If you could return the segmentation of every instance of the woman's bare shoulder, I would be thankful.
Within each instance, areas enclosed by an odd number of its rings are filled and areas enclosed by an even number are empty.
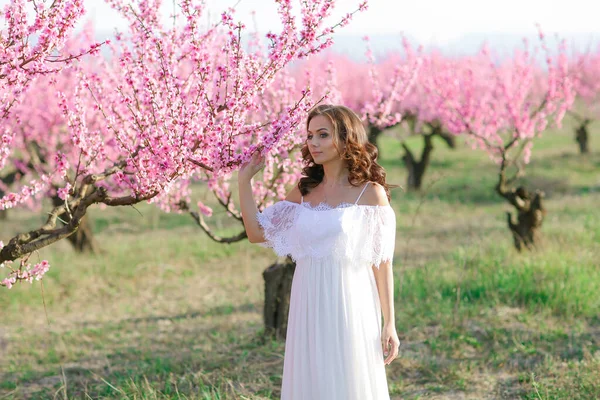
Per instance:
[[[301,203],[302,196],[300,191],[298,187],[298,185],[294,185],[293,189],[288,193],[285,199],[287,201],[297,203]]]
[[[389,205],[389,203],[386,192],[384,187],[378,183],[374,182],[370,182],[365,191],[360,199],[359,204],[366,205],[377,205],[384,206]]]

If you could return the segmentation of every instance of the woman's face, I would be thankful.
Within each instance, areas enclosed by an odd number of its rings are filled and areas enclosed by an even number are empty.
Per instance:
[[[311,119],[308,126],[307,139],[306,141],[311,155],[316,164],[325,164],[332,161],[341,159],[340,155],[334,143],[334,127],[327,117],[321,115],[317,115]]]

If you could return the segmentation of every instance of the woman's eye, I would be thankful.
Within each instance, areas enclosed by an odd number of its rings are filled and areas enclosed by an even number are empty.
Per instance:
[[[311,140],[312,139],[312,135],[308,135],[307,138],[307,140]]]
[[[329,135],[326,133],[321,133],[320,136],[321,138],[325,138]]]

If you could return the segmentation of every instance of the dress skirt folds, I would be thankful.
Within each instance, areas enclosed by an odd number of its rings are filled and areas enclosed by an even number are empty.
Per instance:
[[[381,342],[381,309],[372,266],[379,267],[380,263],[392,260],[394,250],[396,221],[393,209],[389,206],[374,206],[344,203],[334,208],[322,203],[314,207],[307,203],[281,201],[264,209],[257,217],[263,229],[266,242],[260,244],[272,248],[280,256],[290,255],[296,263],[292,284],[285,349],[281,400],[388,400],[389,395]]]

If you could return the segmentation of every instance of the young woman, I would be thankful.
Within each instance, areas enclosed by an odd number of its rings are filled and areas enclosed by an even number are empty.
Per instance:
[[[290,255],[296,263],[291,292],[281,392],[281,400],[389,400],[385,368],[398,354],[399,340],[395,329],[392,263],[395,240],[396,221],[394,212],[389,203],[390,195],[383,168],[377,164],[377,149],[369,143],[363,125],[354,112],[343,106],[320,105],[311,111],[307,119],[307,140],[301,151],[305,165],[302,178],[285,199],[259,212],[252,196],[251,179],[263,166],[264,160],[256,154],[238,173],[239,195],[243,219],[250,242],[273,248],[279,256]],[[381,322],[382,310],[384,320],[383,329]]]

